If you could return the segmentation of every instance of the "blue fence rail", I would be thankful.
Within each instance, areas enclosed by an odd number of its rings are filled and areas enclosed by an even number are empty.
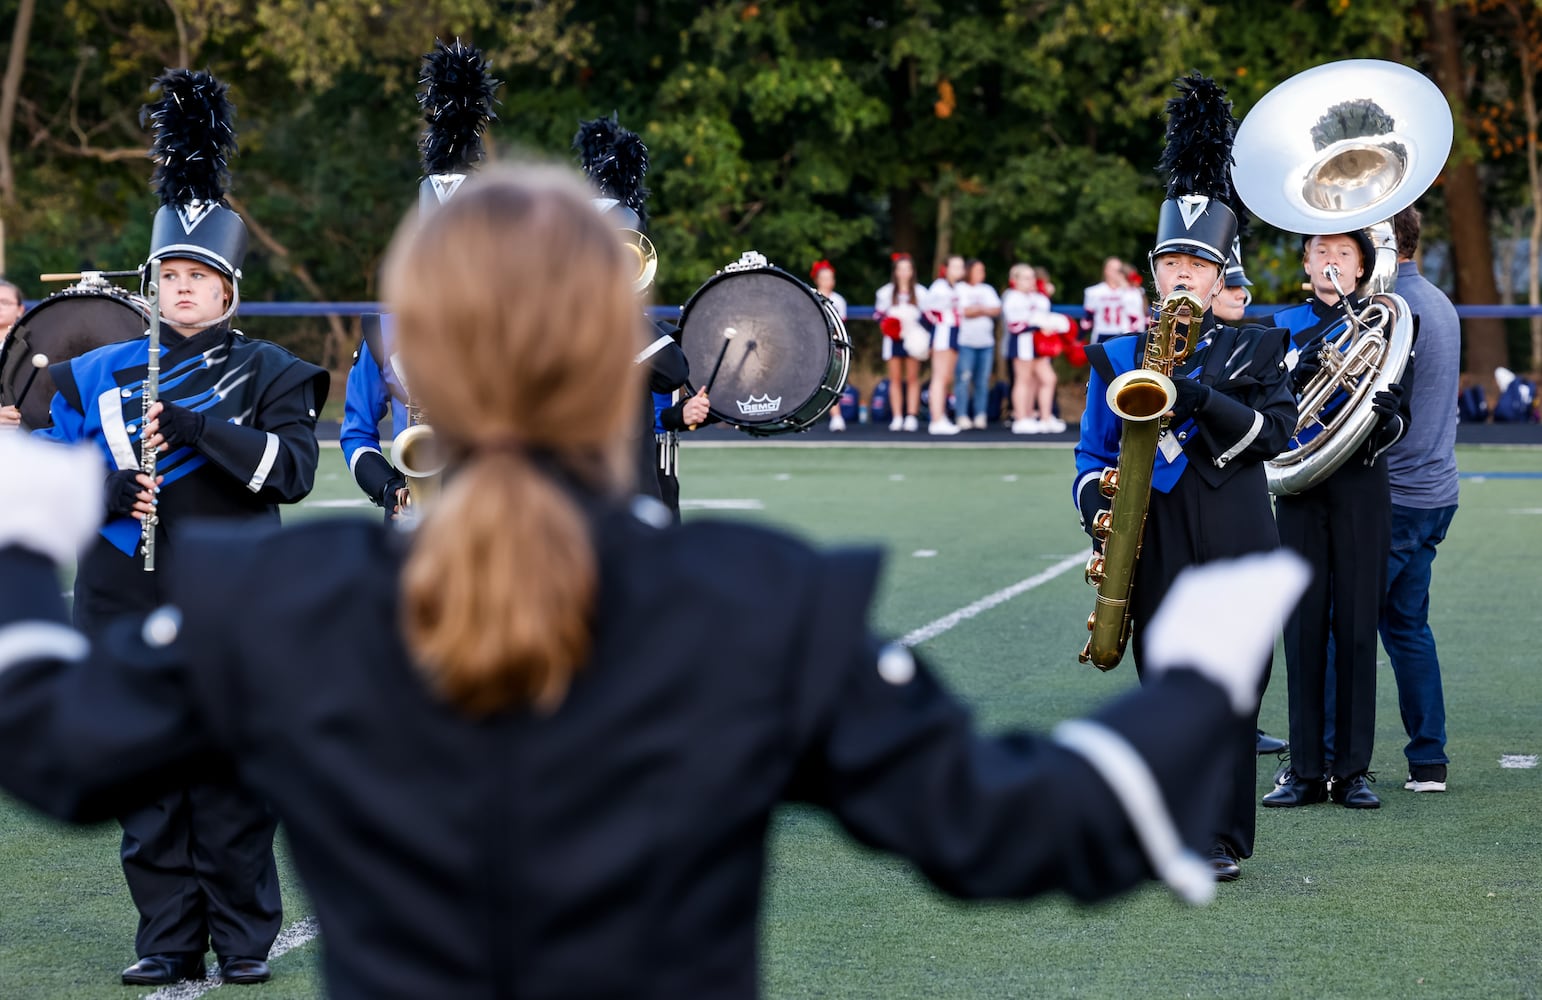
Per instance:
[[[382,304],[374,302],[261,302],[243,301],[238,314],[245,316],[282,317],[351,316],[381,312]],[[1458,317],[1465,319],[1488,318],[1523,318],[1542,315],[1542,306],[1518,305],[1457,305]],[[654,306],[649,314],[658,319],[678,319],[681,312],[680,306]],[[1265,318],[1285,305],[1251,306],[1246,314],[1251,318]],[[858,306],[849,308],[849,320],[873,320],[873,307]],[[1079,320],[1086,314],[1080,306],[1055,306],[1053,310]]]

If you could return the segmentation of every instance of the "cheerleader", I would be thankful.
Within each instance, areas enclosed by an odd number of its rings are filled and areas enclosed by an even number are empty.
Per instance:
[[[1053,414],[1057,377],[1049,350],[1039,351],[1040,340],[1046,348],[1051,342],[1059,346],[1060,340],[1046,334],[1062,334],[1070,330],[1070,322],[1065,316],[1053,312],[1049,298],[1043,291],[1035,269],[1026,263],[1017,263],[1009,273],[1010,287],[1002,299],[1002,313],[1007,330],[1006,355],[1012,362],[1014,380],[1012,394],[1013,423],[1010,430],[1016,434],[1061,433],[1067,426]]]
[[[912,258],[908,253],[894,253],[892,257],[891,281],[878,289],[875,298],[874,314],[883,332],[882,355],[888,369],[890,401],[893,413],[889,430],[917,432],[920,403],[920,366],[930,353],[930,336],[925,329]]]
[[[947,406],[953,386],[959,346],[958,337],[962,311],[960,302],[962,285],[966,276],[966,261],[961,255],[951,255],[946,260],[942,274],[926,291],[923,304],[928,317],[934,325],[931,349],[931,376],[929,389],[930,433],[934,435],[956,435],[961,428],[948,417]]]
[[[811,277],[818,292],[831,302],[837,314],[844,324],[847,318],[847,302],[835,289],[836,277],[834,269],[828,260],[821,259],[812,266]],[[843,432],[846,428],[846,424],[839,400],[830,410],[830,431],[835,432]]]

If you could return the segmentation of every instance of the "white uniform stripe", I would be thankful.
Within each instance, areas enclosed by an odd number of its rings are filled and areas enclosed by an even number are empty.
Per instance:
[[[1263,428],[1263,419],[1262,414],[1255,411],[1253,422],[1249,430],[1240,440],[1224,453],[1215,459],[1216,467],[1222,467],[1235,458],[1255,440]]]
[[[139,468],[138,458],[125,425],[123,415],[121,390],[115,386],[100,394],[96,401],[104,438],[119,470]]]
[[[364,446],[355,451],[349,462],[349,467],[350,475],[354,475],[356,466],[362,456],[368,453],[372,453],[384,457],[379,448]]]
[[[251,480],[247,485],[248,489],[255,493],[261,489],[270,473],[277,457],[279,446],[279,438],[274,434],[267,431],[265,449]]]
[[[634,364],[640,364],[657,353],[669,344],[673,342],[673,338],[668,335],[662,335],[640,352],[634,358]]]
[[[1098,773],[1119,801],[1156,873],[1182,899],[1196,905],[1209,902],[1216,892],[1214,871],[1204,860],[1185,848],[1147,763],[1122,735],[1103,725],[1086,720],[1067,720],[1054,728],[1053,737],[1056,742],[1084,758]]]
[[[89,651],[89,643],[82,634],[67,626],[53,622],[31,621],[0,627],[0,672],[22,662],[43,659],[54,659],[76,661],[83,659]]]

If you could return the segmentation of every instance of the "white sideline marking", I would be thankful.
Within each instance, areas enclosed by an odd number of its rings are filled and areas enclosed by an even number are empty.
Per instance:
[[[313,500],[302,501],[301,506],[323,508],[354,508],[375,506],[372,502],[366,498],[349,499]]]
[[[904,481],[906,477],[902,474],[892,474],[888,477],[890,481],[898,482],[899,481]]]
[[[750,498],[724,498],[722,499],[684,499],[679,502],[680,509],[721,510],[764,510],[764,504],[761,500]]]
[[[1542,508],[1536,507],[1530,508],[1516,508],[1510,509],[1509,513],[1521,515],[1542,515]]]
[[[1511,755],[1505,754],[1499,760],[1499,767],[1509,769],[1526,769],[1538,767],[1538,755]]]
[[[317,937],[320,929],[317,919],[313,916],[307,916],[296,921],[279,933],[268,955],[269,962],[277,959],[289,951],[302,946]],[[145,996],[144,1000],[191,1000],[223,985],[221,980],[217,976],[201,981],[186,981],[162,988]]]
[[[1017,482],[1019,477],[1016,475],[1002,475],[1002,481],[1010,483],[1013,482]]]
[[[1040,573],[995,592],[907,634],[898,641],[906,647],[913,647],[944,633],[956,626],[1017,596],[1050,581],[1071,569],[1083,566],[1091,553],[1090,549],[1066,558]]]
[[[777,481],[788,481],[793,477],[788,473],[777,473],[773,478]]]
[[[937,550],[927,549],[919,549],[912,553],[913,557],[918,558],[929,558],[934,557],[938,554]]]

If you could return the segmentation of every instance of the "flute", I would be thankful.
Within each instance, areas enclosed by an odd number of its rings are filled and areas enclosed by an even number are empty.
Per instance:
[[[159,400],[160,346],[159,261],[151,261],[146,264],[145,295],[150,313],[147,371],[143,389],[141,431],[140,470],[149,478],[153,495],[156,476],[157,451],[149,445],[150,436],[147,429],[149,409]],[[143,517],[141,543],[144,560],[144,572],[155,572],[155,541],[158,514],[153,511]]]

